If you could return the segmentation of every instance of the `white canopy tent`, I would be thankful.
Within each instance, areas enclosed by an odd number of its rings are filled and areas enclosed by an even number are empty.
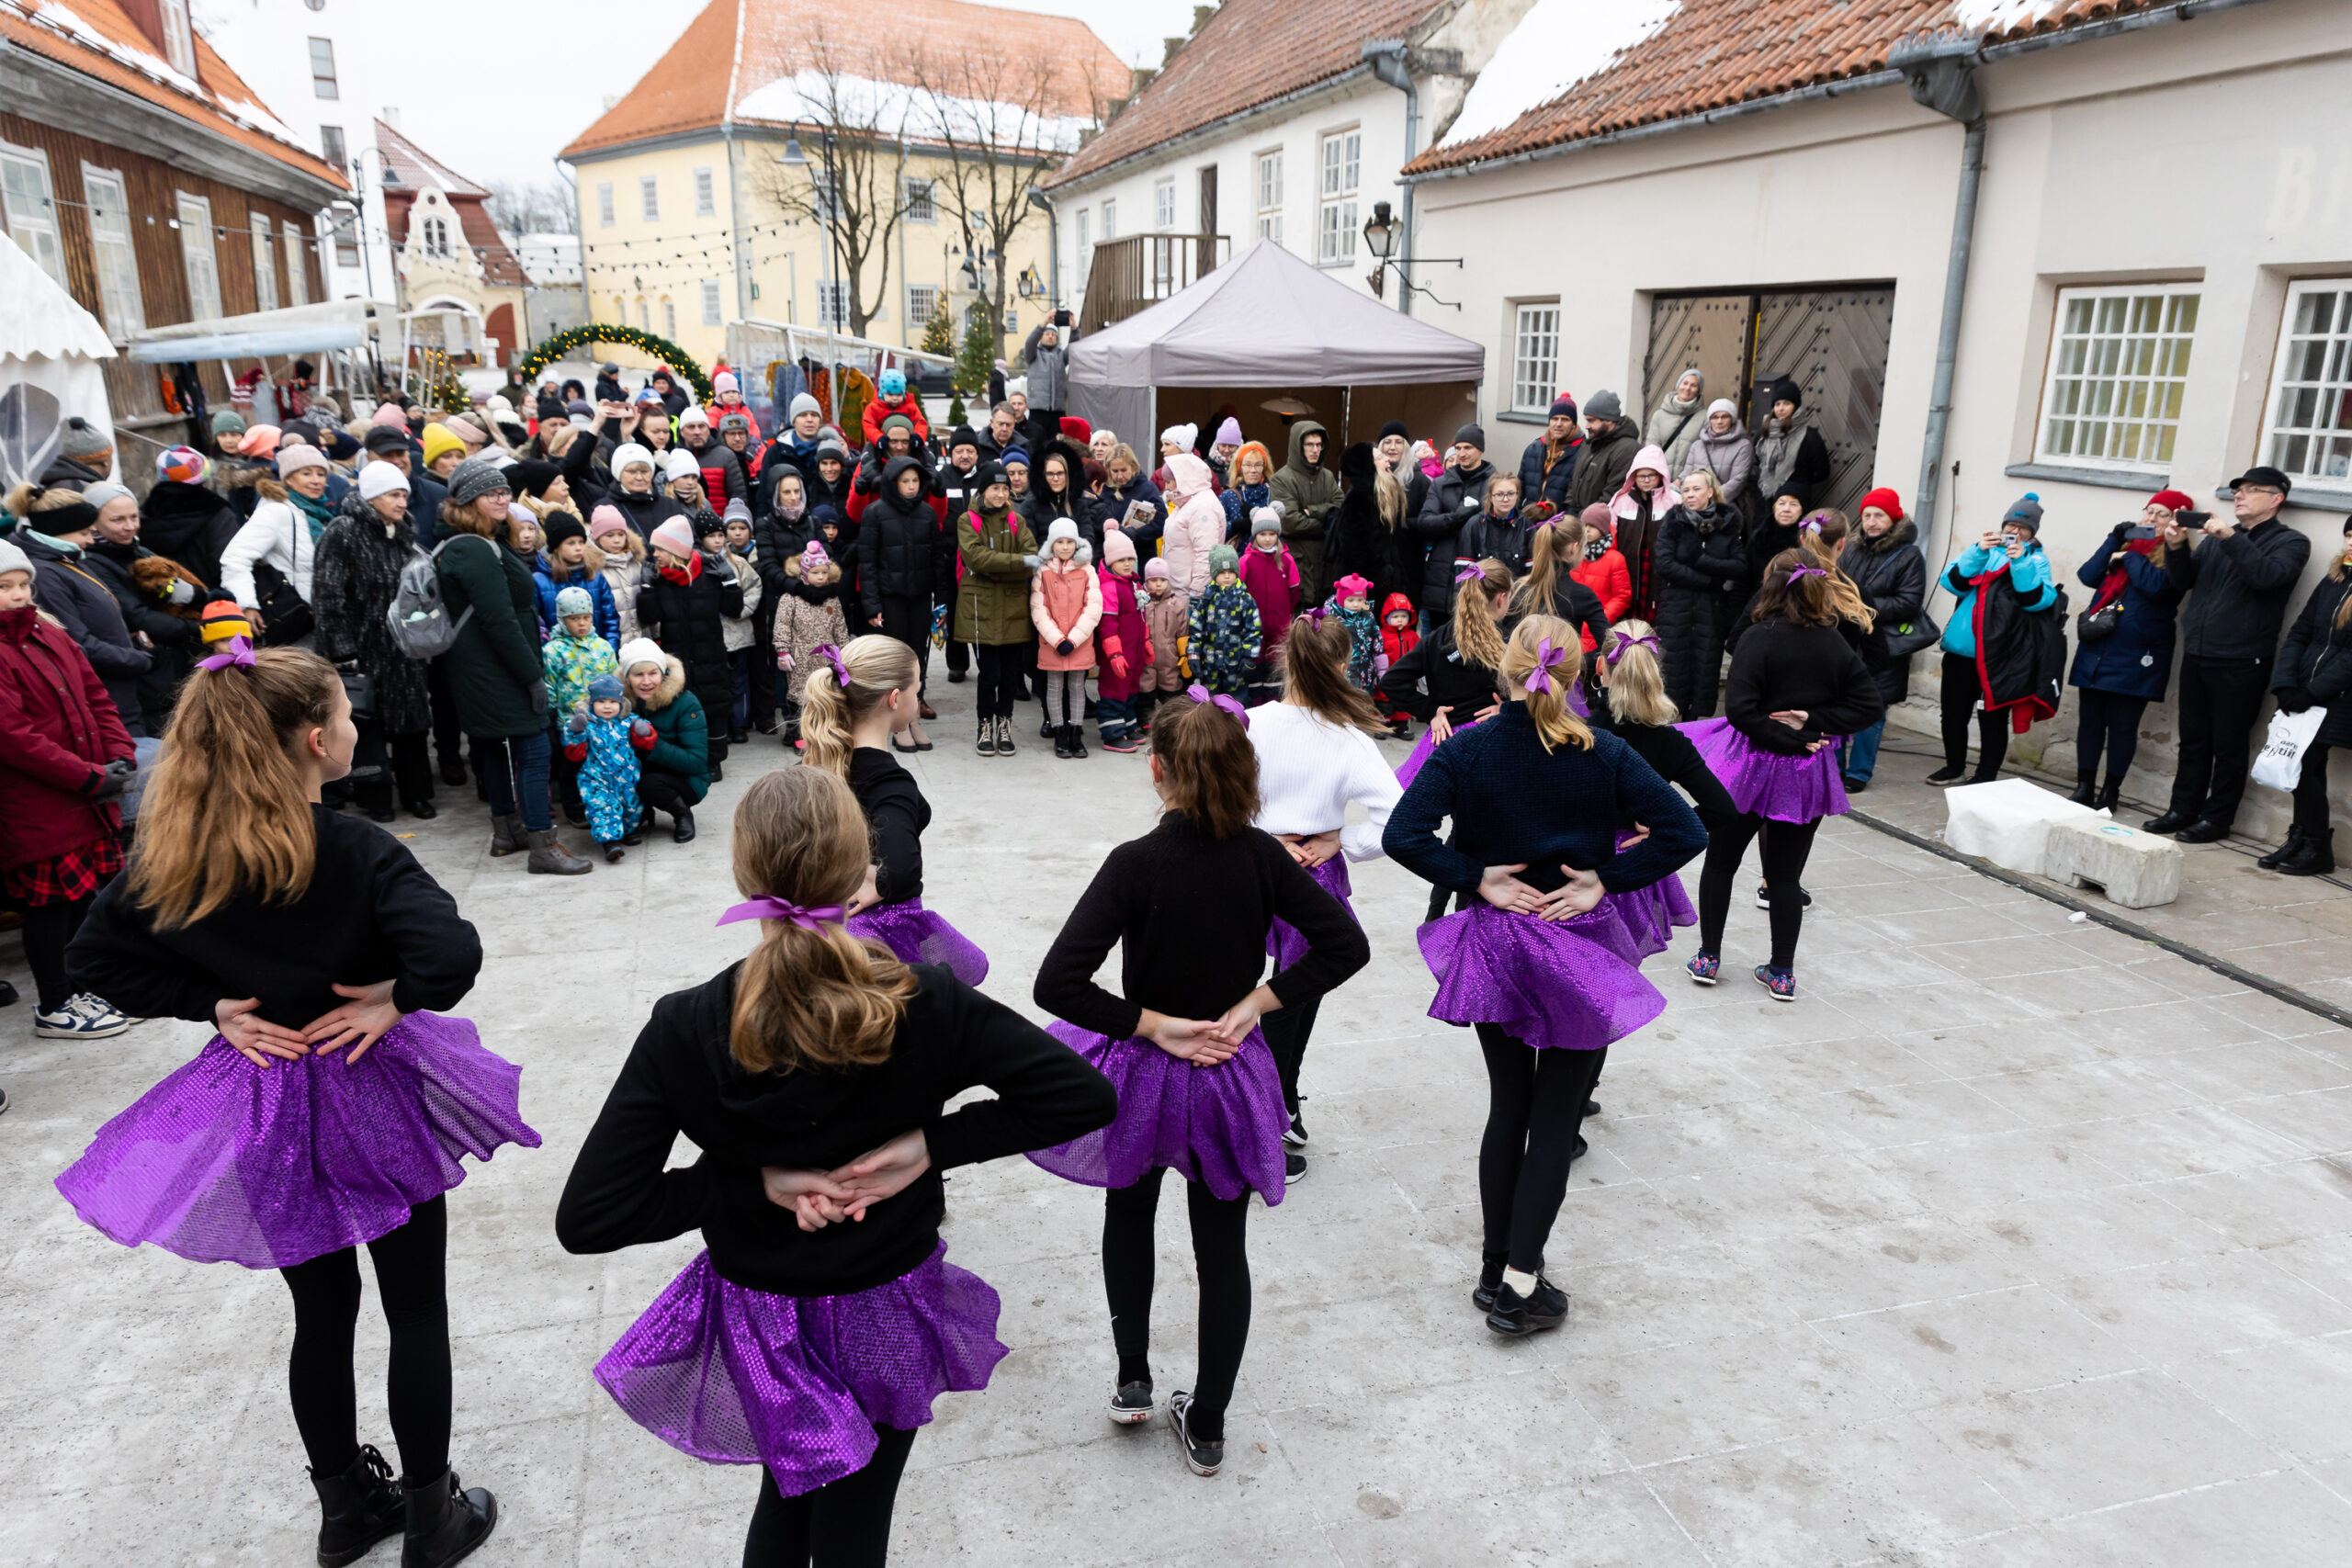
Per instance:
[[[135,362],[149,363],[236,359],[327,352],[361,347],[369,344],[377,322],[398,320],[397,307],[386,302],[354,298],[240,315],[148,328],[131,335],[129,357]]]
[[[15,243],[0,238],[0,479],[8,484],[37,478],[53,455],[63,419],[79,414],[113,436],[110,402],[100,362],[117,355],[102,326]]]

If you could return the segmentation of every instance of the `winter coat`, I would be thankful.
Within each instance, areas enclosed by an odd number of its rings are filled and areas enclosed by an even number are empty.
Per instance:
[[[707,712],[724,716],[732,696],[732,679],[724,624],[727,617],[741,614],[743,592],[731,570],[698,551],[688,562],[684,583],[658,568],[650,577],[638,604],[640,624],[666,653],[680,660],[687,671],[688,682]]]
[[[231,592],[242,607],[256,608],[261,603],[255,581],[255,569],[266,564],[289,580],[296,592],[305,604],[311,604],[315,547],[307,518],[289,502],[263,500],[223,552],[220,587]]]
[[[1036,539],[1016,511],[991,519],[976,510],[960,517],[955,543],[963,575],[955,607],[954,640],[998,648],[1025,644],[1035,633],[1030,618],[1029,595],[1033,570],[1023,559],[1038,555]]]
[[[1184,671],[1189,637],[1191,600],[1180,586],[1159,597],[1151,596],[1147,585],[1140,604],[1149,640],[1150,689],[1165,693],[1181,690],[1185,681]]]
[[[1225,519],[1222,506],[1210,486],[1206,463],[1185,453],[1170,460],[1180,486],[1173,513],[1166,519],[1160,551],[1168,565],[1172,584],[1196,604],[1211,586],[1210,554],[1224,541]],[[1148,559],[1149,552],[1138,544],[1139,555]]]
[[[1268,505],[1274,500],[1271,481],[1238,486],[1215,486],[1227,520],[1226,541],[1245,548],[1251,530],[1250,516],[1255,510]],[[1213,480],[1216,472],[1212,465]]]
[[[1033,409],[1064,410],[1069,406],[1068,360],[1074,332],[1068,326],[1055,326],[1058,343],[1054,348],[1042,348],[1039,344],[1047,323],[1041,323],[1030,332],[1023,346],[1029,403]]]
[[[2067,682],[2084,689],[2160,702],[2167,686],[2177,642],[2176,615],[2188,587],[2190,551],[2185,547],[2167,548],[2165,564],[2158,567],[2149,555],[2128,548],[2124,536],[2132,524],[2120,524],[2090,554],[2078,571],[2078,581],[2092,593],[2084,609],[2091,609],[2109,573],[2120,568],[2125,574],[2120,617],[2112,632],[2104,641],[2079,641]],[[2287,667],[2282,658],[2278,671],[2283,680]]]
[[[1378,619],[1369,608],[1351,613],[1342,608],[1336,588],[1332,596],[1321,607],[1328,615],[1337,618],[1349,631],[1351,642],[1346,671],[1350,684],[1369,693],[1379,674],[1375,666],[1381,649],[1381,628]]]
[[[1098,570],[1102,613],[1096,630],[1100,694],[1105,701],[1126,702],[1141,689],[1143,678],[1151,662],[1150,641],[1139,599],[1142,585],[1136,578],[1122,576],[1106,565]],[[1125,663],[1125,674],[1119,673],[1115,660]]]
[[[1885,652],[1889,637],[1918,621],[1924,615],[1928,580],[1913,520],[1902,517],[1883,537],[1875,540],[1859,530],[1850,536],[1838,564],[1873,612],[1873,627],[1860,649],[1889,706],[1907,698],[1912,655],[1892,658]]]
[[[1678,504],[1667,513],[1653,559],[1658,584],[1655,626],[1667,693],[1688,721],[1711,716],[1715,705],[1726,629],[1748,593],[1745,543],[1739,512],[1724,504],[1696,513]]]
[[[543,557],[534,567],[534,592],[542,637],[552,637],[561,633],[556,600],[563,588],[576,586],[591,594],[593,626],[595,633],[609,644],[616,655],[625,637],[618,603],[611,581],[604,572],[590,570],[583,565],[560,581],[553,575],[553,564]]]
[[[1615,532],[1615,547],[1626,564],[1631,592],[1631,614],[1639,618],[1649,619],[1655,608],[1654,557],[1657,533],[1668,514],[1680,504],[1662,450],[1654,446],[1643,447],[1635,457],[1620,490],[1609,502]],[[1659,487],[1648,495],[1646,506],[1634,477],[1644,470],[1658,474]]]
[[[1831,476],[1831,463],[1826,443],[1816,427],[1807,423],[1794,430],[1785,429],[1768,414],[1754,440],[1754,472],[1758,495],[1768,500],[1785,485],[1792,488],[1808,509],[1818,502],[1822,489]]]
[[[659,737],[648,719],[627,713],[609,718],[598,718],[582,707],[565,724],[565,757],[578,766],[576,780],[593,838],[602,844],[618,841],[639,824],[643,811],[637,787],[641,773],[641,755],[656,744]]]
[[[12,868],[65,854],[118,834],[121,821],[116,805],[95,800],[107,761],[134,758],[134,743],[95,670],[67,633],[29,607],[0,615],[0,867]]]
[[[1419,590],[1426,547],[1411,529],[1409,514],[1391,529],[1379,510],[1373,447],[1360,442],[1344,449],[1340,459],[1344,491],[1330,522],[1327,570],[1334,581],[1352,572],[1372,582],[1369,602],[1376,605],[1395,592],[1415,593]]]
[[[209,486],[159,479],[141,504],[141,545],[178,562],[208,587],[220,587],[220,558],[241,525],[235,511]]]
[[[387,615],[401,572],[418,549],[413,526],[405,516],[388,535],[379,516],[354,493],[344,512],[322,535],[313,579],[316,652],[334,662],[355,661],[372,685],[375,721],[385,735],[422,735],[433,728],[427,665],[402,653],[392,637]]]
[[[548,687],[549,714],[569,716],[585,703],[589,682],[601,674],[619,674],[617,656],[603,638],[593,634],[585,638],[575,638],[560,629],[541,649],[542,670]]]
[[[1256,604],[1247,590],[1238,583],[1228,588],[1212,585],[1191,604],[1188,629],[1188,653],[1194,679],[1213,694],[1239,696],[1247,687],[1260,654],[1261,629]]]
[[[104,684],[125,728],[132,734],[146,734],[140,697],[141,680],[152,668],[151,655],[137,647],[119,600],[104,577],[85,559],[85,550],[54,545],[27,527],[20,527],[11,536],[35,565],[34,595],[37,605],[53,616],[81,650]]]
[[[1401,658],[1393,661],[1378,685],[1374,695],[1385,712],[1402,712],[1427,723],[1440,709],[1449,710],[1449,723],[1458,729],[1503,695],[1503,682],[1498,671],[1460,655],[1453,624],[1450,620],[1422,637]],[[1508,641],[1508,622],[1502,629]]]
[[[1287,548],[1279,547],[1271,554],[1253,546],[1240,552],[1239,576],[1258,609],[1261,631],[1261,662],[1272,663],[1279,659],[1281,648],[1303,597],[1300,572]]]
[[[1587,440],[1569,487],[1569,496],[1562,510],[1571,515],[1578,515],[1590,504],[1610,502],[1623,487],[1629,472],[1643,444],[1638,431],[1628,422],[1617,422],[1607,437]]]
[[[1325,563],[1325,544],[1330,518],[1342,498],[1339,476],[1322,465],[1307,466],[1303,454],[1304,442],[1309,434],[1324,435],[1326,460],[1331,457],[1330,439],[1323,425],[1311,420],[1300,420],[1290,428],[1287,461],[1270,479],[1273,498],[1283,504],[1283,538],[1297,564],[1306,603],[1319,603],[1329,588]]]
[[[1092,638],[1103,611],[1102,589],[1086,552],[1082,549],[1069,561],[1043,558],[1030,587],[1030,615],[1038,637],[1037,667],[1042,671],[1087,671],[1096,667]],[[1073,647],[1068,654],[1058,650],[1058,644],[1067,639]]]
[[[1429,482],[1421,507],[1412,519],[1412,530],[1426,548],[1420,592],[1422,608],[1440,617],[1450,614],[1454,596],[1459,536],[1464,527],[1484,509],[1487,489],[1496,471],[1491,462],[1482,461],[1476,468],[1465,473],[1451,463]]]
[[[691,510],[666,493],[666,488],[658,484],[652,491],[640,493],[623,491],[617,484],[604,497],[604,503],[613,504],[641,537],[650,540],[654,529],[673,517],[692,519]]]
[[[137,679],[139,707],[144,727],[158,737],[166,727],[178,689],[202,651],[198,615],[207,590],[190,581],[191,601],[176,614],[164,596],[173,585],[193,577],[185,569],[139,544],[113,545],[100,536],[86,548],[82,564],[109,588],[131,634],[144,634],[152,644],[149,669]]]
[[[839,582],[811,587],[801,581],[796,566],[788,586],[779,596],[772,631],[774,651],[791,660],[789,670],[786,671],[787,700],[798,704],[812,669],[814,649],[825,646],[841,647],[851,639],[840,593],[826,589],[838,589]]]
[[[857,548],[859,589],[867,619],[881,616],[883,598],[944,598],[954,587],[954,541],[927,499],[906,502],[896,491],[900,474],[922,467],[913,457],[892,458],[881,474],[881,491],[862,512]]]
[[[645,579],[650,569],[649,563],[625,555],[606,555],[597,576],[605,586],[614,607],[621,640],[624,645],[640,635],[636,605]]]
[[[665,657],[663,681],[650,698],[630,697],[631,706],[655,728],[655,744],[639,754],[643,768],[657,768],[684,779],[691,801],[700,803],[709,788],[708,735],[706,710],[695,693],[686,689],[686,671],[677,657]]]
[[[1171,510],[1180,503],[1176,496],[1140,473],[1123,487],[1105,484],[1100,495],[1085,498],[1085,514],[1080,518],[1081,532],[1099,556],[1104,533],[1117,527],[1136,545],[1140,558],[1148,558],[1155,553],[1165,553],[1169,547],[1164,541]],[[1149,517],[1129,527],[1123,521],[1136,502],[1148,502],[1152,509]],[[1045,530],[1036,529],[1037,538],[1045,539]]]
[[[2030,544],[2015,561],[2009,560],[2004,549],[1986,549],[1980,544],[1970,544],[1946,570],[1942,585],[1960,600],[1941,638],[1941,650],[1965,658],[1975,658],[1977,583],[1995,578],[2006,578],[2006,585],[2026,598],[2029,612],[2048,608],[2057,598],[2050,558],[2038,542]]]
[[[1662,449],[1669,464],[1669,480],[1682,471],[1688,451],[1707,426],[1706,399],[1702,386],[1698,395],[1689,400],[1679,400],[1671,388],[1657,409],[1651,412],[1644,434],[1645,444]]]
[[[2037,541],[2013,561],[2002,551],[1970,546],[1945,573],[1945,585],[1962,599],[1942,641],[1946,651],[1973,657],[1986,712],[2011,709],[2017,732],[2055,713],[2064,670],[2064,594],[2052,581],[2049,558]]]
[[[699,467],[703,491],[714,512],[722,513],[729,500],[744,500],[748,505],[753,491],[743,455],[734,451],[714,434],[699,449],[683,442],[679,446],[691,456]]]
[[[2188,657],[2221,660],[2264,660],[2271,658],[2293,589],[2309,559],[2309,538],[2283,521],[2277,519],[2251,529],[2241,527],[2228,539],[2205,536],[2197,541],[2187,570],[2190,592],[2181,615],[2181,643]]]
[[[1540,435],[1524,447],[1518,470],[1521,482],[1522,506],[1544,500],[1564,508],[1585,446],[1582,436],[1573,432],[1558,454],[1553,453],[1545,436]]]
[[[1611,624],[1627,617],[1632,597],[1630,578],[1623,557],[1613,546],[1596,558],[1577,561],[1570,568],[1569,576],[1591,591],[1599,598],[1606,619]]]
[[[437,556],[437,573],[447,612],[453,623],[464,618],[447,660],[449,681],[463,733],[480,739],[518,739],[543,732],[548,724],[532,573],[526,562],[503,542],[475,536],[450,538]]]
[[[1680,456],[1669,450],[1668,459],[1677,465],[1676,478],[1702,469],[1714,473],[1725,500],[1736,508],[1741,507],[1754,474],[1754,442],[1735,414],[1732,430],[1720,435],[1703,428]]]
[[[763,583],[753,557],[734,551],[730,548],[719,558],[722,564],[732,570],[741,588],[741,608],[739,614],[726,617],[722,622],[725,645],[730,654],[748,650],[759,642],[758,610],[763,596]]]
[[[1378,680],[1385,676],[1388,670],[1413,651],[1420,640],[1417,626],[1418,611],[1408,593],[1391,593],[1382,602],[1379,628],[1380,646],[1375,657],[1375,691]],[[1411,618],[1401,627],[1391,625],[1391,616],[1401,610]]]
[[[904,414],[913,425],[913,441],[918,446],[929,440],[930,429],[920,398],[911,389],[894,400],[878,395],[865,406],[861,423],[865,446],[877,447],[882,442],[884,422],[894,414]]]
[[[1457,536],[1454,569],[1457,572],[1471,564],[1489,558],[1502,561],[1515,578],[1525,575],[1531,563],[1534,525],[1521,520],[1523,513],[1517,511],[1503,518],[1483,513],[1464,525]]]
[[[2337,576],[2332,571],[2314,584],[2280,649],[2272,687],[2281,694],[2299,690],[2328,712],[2316,737],[2318,743],[2336,747],[2352,746],[2352,627],[2338,624],[2338,615],[2347,595],[2352,593],[2352,576]]]

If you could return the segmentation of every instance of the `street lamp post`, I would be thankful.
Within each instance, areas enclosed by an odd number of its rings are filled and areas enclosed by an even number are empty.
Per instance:
[[[1400,310],[1406,307],[1414,292],[1428,295],[1433,301],[1459,310],[1459,304],[1440,299],[1433,291],[1414,282],[1408,267],[1432,265],[1464,265],[1463,258],[1429,258],[1395,254],[1403,230],[1394,218],[1390,202],[1374,202],[1373,214],[1361,230],[1367,246],[1377,265],[1370,277],[1376,296],[1381,292],[1385,272],[1393,265],[1397,270],[1400,291]]]

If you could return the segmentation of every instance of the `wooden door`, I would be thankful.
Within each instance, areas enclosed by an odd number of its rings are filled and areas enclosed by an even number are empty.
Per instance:
[[[1802,416],[1818,428],[1829,450],[1833,471],[1816,503],[1854,514],[1859,499],[1872,487],[1894,299],[1893,286],[1866,286],[1764,295],[1759,298],[1746,420],[1752,433],[1770,411],[1756,405],[1761,387],[1784,375],[1797,382],[1804,393]]]
[[[1638,407],[1629,396],[1627,412],[1638,427],[1645,428],[1650,413],[1661,405],[1686,369],[1699,368],[1704,379],[1706,400],[1724,395],[1739,400],[1741,388],[1748,374],[1755,295],[1746,291],[1731,294],[1661,297],[1654,300],[1644,385]]]
[[[1215,235],[1217,231],[1218,166],[1212,164],[1201,168],[1198,173],[1199,195],[1199,224],[1197,232],[1202,235]]]

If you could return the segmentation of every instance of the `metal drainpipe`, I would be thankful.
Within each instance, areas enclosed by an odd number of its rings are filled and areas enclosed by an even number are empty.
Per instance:
[[[1407,65],[1406,46],[1402,41],[1374,41],[1364,44],[1363,53],[1378,81],[1404,92],[1406,102],[1403,163],[1409,163],[1418,152],[1419,108],[1417,89]],[[1402,201],[1402,251],[1410,257],[1415,243],[1415,184],[1406,183]],[[1396,310],[1409,316],[1412,312],[1412,294],[1408,265],[1398,263],[1400,284]]]
[[[1048,318],[1063,306],[1060,285],[1057,209],[1051,196],[1033,185],[1027,197],[1029,203],[1042,208],[1047,213],[1049,228],[1049,295]]]
[[[1978,57],[1975,39],[1951,32],[1903,39],[1890,51],[1889,65],[1902,72],[1916,101],[1964,125],[1965,132],[1930,399],[1923,443],[1922,468],[1912,511],[1924,528],[1932,528],[1952,401],[1957,355],[1984,165],[1985,118],[1972,74]]]

